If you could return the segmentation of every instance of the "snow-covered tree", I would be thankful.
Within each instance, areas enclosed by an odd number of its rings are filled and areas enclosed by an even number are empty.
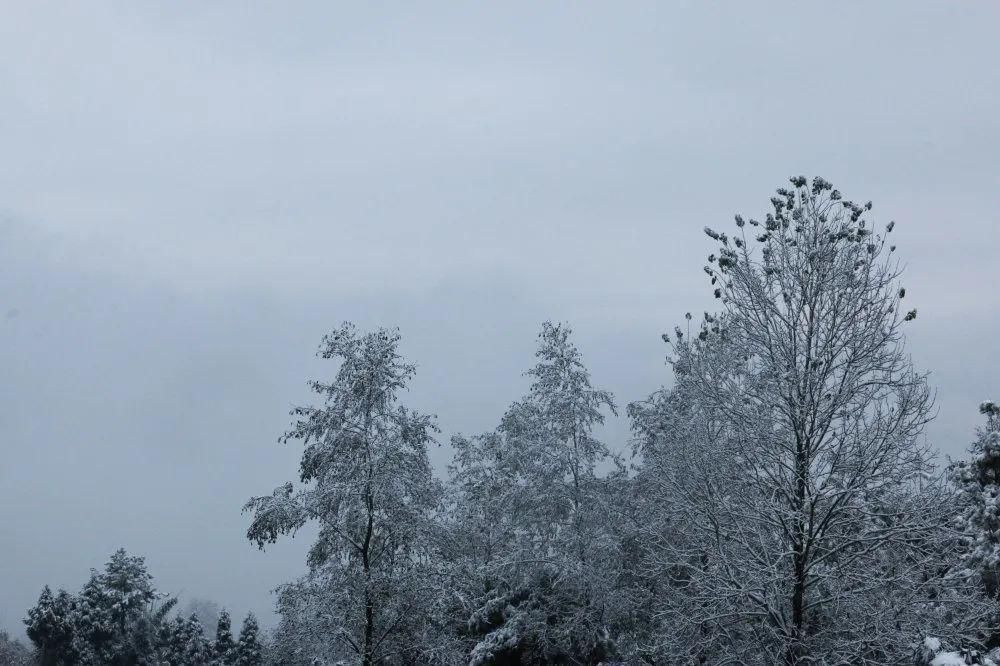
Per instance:
[[[10,638],[9,634],[4,630],[0,630],[0,664],[7,666],[30,666],[36,663],[34,656],[31,651],[22,643],[18,640]]]
[[[668,532],[648,535],[659,551],[651,566],[676,592],[667,595],[663,614],[671,620],[673,646],[710,663],[891,663],[907,654],[928,624],[960,638],[979,619],[982,609],[962,577],[944,580],[936,573],[952,505],[947,490],[930,480],[933,453],[920,437],[933,409],[924,375],[914,370],[904,349],[903,325],[916,317],[916,310],[904,311],[901,271],[888,238],[894,224],[876,234],[867,215],[872,205],[849,202],[825,180],[795,177],[791,189],[780,188],[763,223],[737,216],[734,236],[705,229],[721,245],[705,269],[722,304],[721,315],[707,315],[696,338],[678,336],[673,363],[677,385],[662,405],[672,412],[658,420],[638,409],[646,435],[642,448],[650,453],[652,485],[659,485],[664,516],[650,524]]]
[[[148,571],[143,557],[130,555],[122,548],[112,555],[103,572],[97,574],[95,590],[100,594],[91,602],[106,607],[114,633],[110,649],[115,663],[131,663],[139,660],[149,649],[146,627],[147,615],[158,596],[152,584],[152,576]]]
[[[466,639],[472,663],[550,663],[598,661],[614,654],[607,607],[614,579],[616,548],[607,529],[608,479],[599,475],[599,467],[614,467],[615,458],[592,431],[604,421],[604,412],[616,413],[611,393],[593,387],[579,350],[572,344],[568,326],[545,323],[539,336],[538,362],[527,374],[534,379],[528,394],[508,410],[496,432],[474,437],[454,438],[455,457],[451,468],[452,578],[446,593],[453,602],[446,612],[462,613],[467,620]]]
[[[156,629],[154,649],[149,660],[153,664],[157,666],[165,664],[183,664],[186,653],[186,633],[185,622],[182,617],[175,617],[159,624]]]
[[[205,636],[203,626],[195,614],[188,617],[177,616],[162,625],[157,634],[157,642],[156,651],[151,663],[174,666],[198,666],[212,663],[213,655],[211,645]]]
[[[431,578],[435,585],[429,609],[430,631],[434,635],[432,655],[427,655],[433,663],[467,664],[469,654],[481,636],[480,627],[468,627],[469,619],[480,607],[487,595],[494,593],[508,577],[506,570],[517,549],[529,504],[520,470],[524,458],[510,450],[502,433],[495,432],[471,437],[456,435],[451,440],[454,456],[449,469],[450,475],[445,513],[436,555],[438,575]]]
[[[917,666],[968,666],[972,665],[987,666],[996,666],[1000,657],[1000,652],[994,650],[987,654],[975,648],[967,648],[949,649],[938,639],[934,637],[926,637],[917,650],[915,662]]]
[[[264,663],[263,656],[263,647],[260,640],[258,623],[253,613],[249,613],[243,621],[235,650],[236,656],[233,662],[236,666],[260,666]]]
[[[964,562],[979,573],[988,594],[995,597],[1000,593],[1000,406],[990,400],[980,404],[980,413],[986,417],[986,425],[978,430],[976,440],[970,448],[970,460],[954,462],[949,466],[949,474],[960,493],[961,510],[958,527],[966,537]]]
[[[47,584],[43,589],[36,605],[29,609],[25,621],[27,636],[35,646],[40,661],[43,666],[66,663],[71,663],[75,658],[73,647],[75,599],[63,589],[54,595]]]
[[[77,597],[73,619],[73,645],[79,663],[91,665],[117,663],[116,659],[126,650],[129,636],[119,624],[120,615],[115,612],[111,596],[103,587],[98,573],[93,570],[90,578]]]
[[[330,611],[338,607],[327,602],[327,596],[337,591],[329,589],[322,578],[315,575],[308,575],[277,589],[277,609],[280,621],[271,634],[269,645],[270,663],[279,663],[291,666],[310,666],[314,664],[332,664],[342,659],[346,662],[357,661],[357,655],[345,641],[335,639],[343,630],[342,615]]]
[[[555,507],[564,507],[569,530],[561,550],[572,557],[576,566],[584,566],[599,537],[600,518],[592,513],[600,506],[595,496],[598,492],[597,467],[613,458],[607,446],[593,436],[593,429],[604,423],[603,409],[617,416],[617,410],[611,392],[591,387],[589,372],[584,365],[581,353],[570,340],[571,330],[568,326],[545,322],[539,335],[538,362],[527,374],[534,378],[526,404],[532,407],[521,412],[523,422],[505,426],[517,428],[537,446],[538,462],[543,474],[550,475],[545,490],[551,493],[547,498]]]
[[[101,572],[92,569],[90,578],[78,595],[71,595],[63,591],[54,597],[48,587],[44,589],[37,605],[28,611],[26,622],[29,637],[38,649],[41,660],[46,663],[119,664],[136,663],[152,650],[156,624],[162,617],[156,602],[161,599],[155,592],[143,558],[129,555],[122,549],[114,553]]]
[[[233,639],[231,628],[231,619],[227,610],[223,609],[219,612],[216,627],[215,639],[212,646],[213,656],[215,663],[229,666],[234,663],[235,657],[235,650],[236,644]]]
[[[300,440],[305,446],[300,466],[301,488],[288,483],[276,489],[270,496],[252,498],[244,508],[254,513],[247,537],[262,548],[283,534],[292,533],[311,520],[318,520],[320,533],[309,554],[309,584],[292,590],[322,593],[327,622],[337,628],[325,636],[354,652],[365,666],[396,657],[414,643],[407,635],[424,605],[419,592],[426,559],[424,555],[432,510],[439,503],[440,489],[432,475],[426,449],[437,429],[432,418],[399,405],[398,397],[416,370],[398,354],[399,333],[383,329],[362,335],[348,322],[323,339],[319,355],[341,363],[332,383],[312,382],[311,387],[323,400],[323,405],[295,408],[296,423],[281,441]]]
[[[79,593],[74,595],[62,590],[54,595],[48,587],[44,588],[37,604],[28,611],[25,621],[29,638],[35,646],[39,662],[43,664],[99,664],[104,665],[129,664],[205,664],[207,657],[199,648],[187,645],[189,636],[194,635],[188,620],[169,621],[168,617],[178,601],[156,592],[143,558],[130,555],[122,549],[113,554],[102,571],[92,570],[90,578]],[[186,647],[174,649],[177,643],[184,643]]]

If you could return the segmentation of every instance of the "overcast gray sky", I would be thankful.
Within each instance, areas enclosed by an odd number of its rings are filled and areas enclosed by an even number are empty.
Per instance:
[[[914,362],[932,372],[941,414],[927,436],[946,453],[961,454],[978,423],[977,402],[1000,395],[1000,269],[997,264],[1000,221],[1000,3],[903,2],[797,3],[252,3],[4,3],[0,18],[0,625],[21,633],[20,620],[44,583],[76,589],[119,545],[145,556],[161,589],[272,617],[270,589],[304,572],[305,537],[259,553],[245,539],[241,503],[295,476],[298,450],[277,445],[290,405],[308,399],[305,382],[327,369],[313,355],[322,335],[342,320],[401,327],[404,352],[420,365],[408,403],[439,415],[443,434],[489,430],[524,389],[539,324],[545,318],[570,321],[595,378],[627,404],[669,381],[660,333],[714,304],[700,267],[714,246],[700,229],[727,226],[736,211],[758,216],[790,174],[823,175],[853,199],[874,201],[877,220],[895,220],[911,300],[922,314],[909,329]],[[628,424],[618,420],[606,434],[623,447]]]

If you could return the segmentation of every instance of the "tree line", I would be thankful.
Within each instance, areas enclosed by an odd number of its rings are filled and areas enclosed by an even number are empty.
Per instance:
[[[197,614],[184,615],[174,612],[178,599],[156,591],[143,558],[120,549],[112,555],[102,571],[92,570],[90,577],[79,593],[73,594],[61,589],[54,593],[46,585],[24,621],[28,637],[35,648],[34,653],[8,640],[11,652],[6,663],[56,666],[65,664],[146,665],[165,665],[261,666],[265,663],[258,623],[252,612],[244,619],[237,638],[233,638],[230,614],[224,609],[218,613],[213,636],[208,636]]]
[[[966,460],[941,465],[923,433],[935,411],[926,373],[915,369],[905,347],[904,329],[914,321],[892,235],[895,222],[876,228],[869,203],[851,202],[823,178],[794,177],[772,197],[763,220],[738,216],[730,233],[704,229],[715,247],[703,271],[719,308],[664,335],[673,382],[625,408],[634,434],[627,460],[597,436],[603,421],[620,410],[612,393],[595,386],[567,325],[543,323],[527,394],[510,406],[493,431],[450,438],[454,454],[445,479],[435,477],[426,451],[441,435],[435,419],[400,403],[416,367],[401,356],[398,330],[360,331],[347,322],[323,338],[318,355],[336,364],[330,379],[311,382],[316,404],[297,407],[283,441],[303,445],[298,478],[247,502],[249,540],[262,548],[312,522],[320,529],[307,557],[309,573],[277,589],[278,624],[257,654],[274,664],[683,664],[925,664],[953,657],[968,663],[991,663],[987,651],[1000,646],[1000,499],[1000,407],[989,401],[979,407],[986,420]],[[179,619],[163,623],[164,607],[139,594],[141,612],[122,625],[120,603],[108,616],[109,636],[124,627],[168,627],[170,635],[199,634]],[[210,663],[221,656],[151,656],[158,632],[142,629],[124,661],[48,663]],[[28,617],[29,636],[40,654],[51,648],[32,627],[60,597],[46,593]]]

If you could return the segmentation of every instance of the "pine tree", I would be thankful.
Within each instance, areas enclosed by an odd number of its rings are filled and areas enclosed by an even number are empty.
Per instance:
[[[176,631],[176,620],[165,619],[157,625],[155,631],[153,648],[150,661],[155,666],[166,663],[173,664],[180,658],[181,651],[176,649],[175,633]]]
[[[143,558],[130,556],[122,549],[113,554],[102,571],[92,570],[90,578],[77,596],[61,591],[55,596],[45,587],[37,605],[29,610],[25,621],[29,637],[38,649],[39,657],[43,664],[95,664],[112,665],[141,663],[155,653],[165,616],[176,603],[175,599],[164,600],[155,591]]]
[[[148,650],[145,633],[145,626],[149,610],[157,596],[143,557],[130,555],[122,548],[114,553],[106,564],[105,569],[96,576],[96,588],[100,593],[92,601],[102,606],[112,627],[112,633],[107,650],[108,656],[115,664],[135,664]]]
[[[114,553],[101,572],[92,569],[90,578],[76,599],[76,608],[73,618],[73,644],[79,663],[128,664],[136,662],[150,649],[146,639],[147,616],[156,595],[142,557],[130,556],[121,548]]]
[[[184,625],[185,647],[185,656],[189,664],[206,664],[210,662],[212,658],[212,653],[211,644],[206,639],[203,626],[195,613],[187,618]]]
[[[236,657],[233,663],[237,666],[260,666],[264,663],[263,658],[263,649],[259,637],[259,627],[256,618],[253,613],[249,613],[244,620],[240,632],[238,642],[236,646]]]
[[[202,666],[213,663],[213,652],[211,644],[205,639],[203,627],[195,614],[186,618],[178,616],[160,625],[157,632],[154,663],[163,663],[172,666]]]
[[[71,663],[76,657],[73,648],[73,628],[75,605],[73,598],[65,590],[61,590],[54,596],[47,584],[43,589],[35,606],[29,609],[25,623],[27,636],[37,649],[42,666],[66,663]]]
[[[231,619],[227,610],[223,609],[220,613],[217,625],[215,640],[213,646],[213,654],[214,658],[218,664],[223,664],[227,666],[234,663],[235,657],[235,649],[236,645],[233,639],[231,628]]]
[[[160,662],[169,664],[173,666],[188,666],[190,663],[188,659],[189,654],[190,628],[187,619],[178,616],[163,624],[158,632],[157,649],[157,657]]]
[[[157,597],[152,584],[152,577],[147,570],[144,558],[139,556],[131,556],[122,548],[114,553],[106,564],[103,572],[97,574],[96,582],[111,610],[112,618],[119,631],[124,633],[133,619],[140,613]]]

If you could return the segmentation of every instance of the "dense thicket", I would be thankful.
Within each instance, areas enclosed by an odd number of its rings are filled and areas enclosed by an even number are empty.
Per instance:
[[[444,484],[434,478],[426,452],[438,430],[433,418],[404,407],[399,400],[416,370],[400,353],[397,330],[361,332],[346,323],[323,339],[319,355],[335,363],[332,380],[311,382],[317,404],[294,408],[292,428],[280,439],[303,444],[298,479],[250,501],[248,538],[261,548],[313,521],[320,530],[308,556],[309,573],[277,589],[279,623],[263,646],[252,616],[234,640],[228,614],[220,612],[213,641],[205,637],[197,618],[169,617],[172,602],[156,594],[141,560],[120,553],[76,595],[46,590],[27,618],[28,632],[42,663],[402,664],[865,664],[992,663],[984,653],[1000,643],[1000,407],[989,401],[980,406],[986,421],[966,459],[941,468],[923,433],[934,412],[926,375],[912,366],[903,334],[918,312],[908,307],[890,224],[875,227],[870,205],[851,202],[822,178],[796,177],[777,192],[762,220],[736,216],[734,231],[704,230],[716,245],[704,270],[720,308],[668,336],[669,385],[627,406],[634,438],[615,447],[600,438],[605,417],[619,413],[612,393],[595,386],[568,325],[543,323],[527,393],[513,402],[490,432],[451,437],[453,456]],[[632,448],[630,465],[615,452]]]
[[[28,636],[36,650],[28,656],[23,649],[8,657],[0,650],[0,664],[34,663],[43,666],[85,665],[90,666],[205,666],[261,666],[264,662],[255,618],[250,614],[244,621],[240,644],[233,645],[228,613],[221,611],[215,641],[207,638],[196,614],[185,616],[173,613],[177,599],[157,592],[142,557],[132,556],[122,549],[114,553],[102,571],[92,570],[91,577],[77,595],[63,590],[53,593],[48,586],[43,589],[36,605],[29,609],[25,621]]]

